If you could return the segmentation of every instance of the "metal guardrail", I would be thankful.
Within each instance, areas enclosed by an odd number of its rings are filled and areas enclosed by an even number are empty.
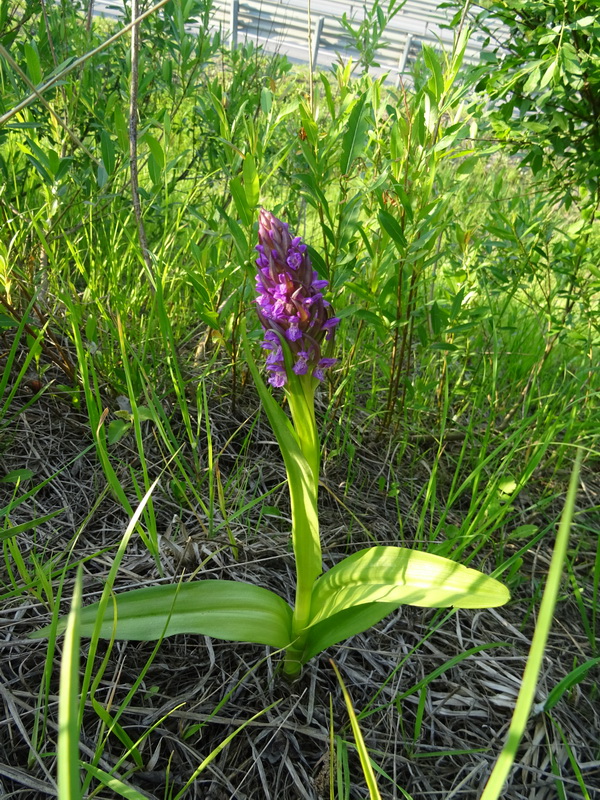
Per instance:
[[[311,17],[309,18],[307,0],[214,0],[211,29],[220,31],[232,48],[250,42],[262,47],[266,52],[283,54],[295,63],[311,63],[314,68],[329,68],[337,61],[351,57],[356,61],[359,55],[348,33],[340,23],[343,14],[358,24],[364,19],[364,3],[353,0],[311,0]],[[375,74],[387,74],[389,80],[398,82],[418,56],[423,43],[445,50],[451,49],[454,33],[443,26],[449,22],[451,15],[447,10],[438,8],[439,0],[406,0],[402,8],[389,24],[382,37],[382,47],[377,50],[376,60],[379,66],[371,71]],[[117,0],[95,0],[94,11],[95,15],[115,18],[123,16],[122,3]],[[478,62],[482,48],[481,41],[477,36],[471,38],[465,54],[465,62],[470,63]]]

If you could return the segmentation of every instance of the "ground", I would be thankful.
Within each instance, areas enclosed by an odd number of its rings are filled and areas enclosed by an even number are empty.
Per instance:
[[[526,660],[553,541],[545,538],[526,553],[520,582],[509,605],[495,610],[447,612],[404,607],[372,629],[326,651],[306,666],[299,681],[288,685],[279,672],[280,656],[264,647],[234,644],[196,636],[174,636],[160,643],[101,643],[94,665],[96,710],[87,697],[80,739],[81,759],[90,763],[105,733],[96,704],[118,716],[118,728],[100,749],[99,768],[114,772],[146,798],[175,797],[205,758],[241,725],[247,725],[217,754],[185,792],[186,799],[329,798],[331,779],[340,797],[368,797],[343,700],[329,659],[336,661],[350,694],[375,766],[382,798],[478,798],[504,741]],[[86,415],[50,388],[38,398],[26,386],[16,394],[13,415],[2,432],[3,471],[30,468],[34,484],[49,481],[10,515],[14,525],[60,510],[56,517],[10,540],[5,539],[1,696],[4,706],[0,731],[0,795],[31,800],[55,795],[58,672],[62,639],[48,664],[47,640],[28,640],[27,635],[50,621],[51,600],[57,597],[65,564],[84,564],[84,604],[97,598],[129,518],[110,492],[96,455]],[[191,576],[239,579],[266,586],[292,601],[294,578],[283,467],[267,422],[259,417],[249,439],[245,437],[258,412],[258,400],[246,384],[233,410],[227,393],[215,384],[210,391],[211,432],[232,521],[228,525],[238,547],[236,560],[223,528],[211,539],[201,508],[185,509],[166,473],[153,494],[161,561],[157,564],[138,536],[132,539],[116,581],[119,589]],[[600,714],[597,687],[591,677],[572,688],[548,714],[540,706],[562,677],[594,655],[572,593],[560,602],[547,648],[534,711],[504,798],[508,800],[583,797],[572,764],[580,765],[587,787],[600,787]],[[418,490],[420,470],[427,470],[427,449],[408,453],[413,467],[404,478],[391,456],[393,448],[374,434],[363,438],[354,456],[358,476],[351,487],[344,486],[345,456],[325,457],[320,504],[325,565],[368,543],[360,524],[380,543],[397,543],[398,507],[406,509],[404,543],[410,544],[411,511]],[[129,433],[110,449],[119,477],[134,507],[138,500],[130,477],[139,464],[135,444]],[[145,454],[157,476],[164,465],[151,423],[144,423]],[[394,471],[401,490],[395,499],[383,494],[377,478]],[[598,505],[598,483],[590,473],[585,475],[586,507]],[[65,572],[60,609],[67,610],[72,592],[74,569]],[[233,509],[273,489],[267,500],[235,518]],[[16,485],[0,482],[0,508],[11,501]],[[134,755],[121,762],[127,738],[139,743]],[[546,509],[547,519],[559,519],[560,498]],[[89,645],[82,641],[81,670],[86,667]],[[113,798],[112,790],[99,787],[94,797]],[[107,408],[117,409],[116,400],[106,395]],[[352,786],[347,796],[337,790],[343,785]]]

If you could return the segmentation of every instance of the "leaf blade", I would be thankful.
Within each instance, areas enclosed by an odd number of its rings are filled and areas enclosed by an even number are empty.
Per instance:
[[[226,640],[264,644],[280,649],[290,644],[291,632],[291,608],[281,597],[262,587],[242,582],[221,580],[205,580],[181,584],[147,587],[115,595],[112,607],[108,606],[100,627],[100,638],[111,638],[114,632],[115,638],[133,641],[149,641],[181,633],[202,634]],[[96,625],[99,603],[82,608],[80,618],[80,631],[82,636],[91,636]],[[48,627],[32,633],[29,638],[43,638],[48,633]],[[58,631],[64,630],[66,620],[60,620]]]
[[[400,605],[405,603],[425,607],[448,607],[479,608],[501,605],[507,602],[510,596],[508,590],[499,582],[477,571],[436,555],[404,548],[377,546],[361,551],[345,559],[318,579],[313,592],[311,626],[343,610],[369,603],[379,603]]]

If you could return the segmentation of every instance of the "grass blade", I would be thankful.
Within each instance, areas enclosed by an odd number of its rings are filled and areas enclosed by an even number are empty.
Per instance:
[[[333,660],[329,660],[340,684],[344,699],[348,712],[353,733],[361,765],[363,771],[371,800],[382,800],[378,788],[368,752],[352,704],[351,698],[338,669]]]
[[[526,727],[530,711],[532,706],[545,648],[551,625],[560,585],[578,488],[582,451],[578,450],[572,473],[566,500],[558,532],[545,588],[540,607],[539,615],[515,708],[505,744],[481,796],[481,800],[497,800],[501,795],[511,767],[514,763],[518,747]]]
[[[78,568],[74,589],[71,609],[67,619],[63,653],[61,663],[58,720],[59,721],[57,771],[58,796],[63,800],[79,800],[81,796],[79,757],[79,734],[78,711],[80,622],[82,591],[82,578],[81,567]]]

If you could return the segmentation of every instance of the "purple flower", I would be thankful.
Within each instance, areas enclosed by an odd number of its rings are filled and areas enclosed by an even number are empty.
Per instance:
[[[256,300],[258,316],[265,331],[265,339],[262,346],[271,351],[265,362],[270,373],[269,382],[276,387],[285,385],[287,377],[279,335],[287,342],[293,358],[293,372],[300,376],[310,374],[320,380],[324,377],[323,370],[332,366],[337,360],[322,356],[322,343],[333,339],[334,331],[340,320],[334,316],[330,305],[324,298],[322,292],[328,285],[328,281],[319,279],[317,272],[312,269],[306,246],[299,237],[292,237],[287,224],[262,208],[259,218],[256,289],[258,296]]]

